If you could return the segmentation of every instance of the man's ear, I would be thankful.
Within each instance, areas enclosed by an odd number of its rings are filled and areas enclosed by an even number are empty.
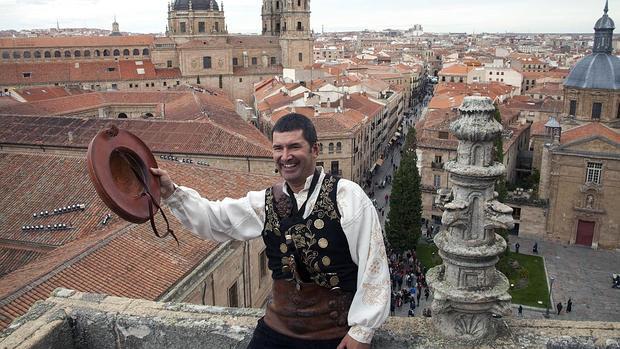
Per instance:
[[[312,147],[311,146],[311,150],[313,154],[314,155],[318,157],[319,149],[319,145],[318,143],[314,143]]]

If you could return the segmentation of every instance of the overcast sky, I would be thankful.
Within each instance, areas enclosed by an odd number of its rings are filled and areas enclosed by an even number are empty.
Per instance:
[[[377,30],[389,28],[406,29],[415,24],[422,24],[426,32],[436,32],[593,32],[594,23],[603,14],[604,0],[312,0],[312,26],[315,31],[336,31],[370,29]],[[122,31],[156,33],[165,32],[168,0],[0,0],[0,29],[55,28],[57,19],[62,27],[89,27],[110,29],[115,14]],[[261,0],[225,0],[226,21],[230,33],[258,33],[261,27]],[[610,17],[620,20],[620,0],[610,0]]]

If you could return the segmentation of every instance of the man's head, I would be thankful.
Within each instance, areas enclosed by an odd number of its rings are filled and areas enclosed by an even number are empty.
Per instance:
[[[273,157],[276,164],[276,167],[288,184],[296,191],[303,189],[306,178],[312,175],[315,169],[318,152],[317,135],[313,124],[308,118],[300,114],[292,113],[283,117],[276,122],[272,131],[273,147]]]

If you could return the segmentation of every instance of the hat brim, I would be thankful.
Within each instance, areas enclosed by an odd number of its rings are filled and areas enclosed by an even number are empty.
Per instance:
[[[160,201],[160,180],[150,172],[150,168],[157,168],[157,163],[152,153],[145,143],[132,133],[113,127],[100,131],[93,139],[88,147],[87,160],[89,175],[98,195],[106,205],[111,210],[126,221],[139,224],[148,221],[152,215],[156,214]],[[150,205],[149,196],[144,194],[147,189],[157,205]],[[138,175],[143,178],[144,184],[139,180]]]

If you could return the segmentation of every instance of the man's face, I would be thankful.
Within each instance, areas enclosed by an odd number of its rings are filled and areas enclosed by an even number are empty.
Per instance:
[[[302,129],[289,132],[273,132],[273,157],[278,170],[287,183],[294,189],[299,190],[303,188],[306,178],[310,176],[314,173],[316,161],[318,154],[318,144],[311,147],[304,137]]]

